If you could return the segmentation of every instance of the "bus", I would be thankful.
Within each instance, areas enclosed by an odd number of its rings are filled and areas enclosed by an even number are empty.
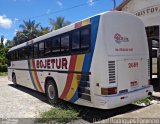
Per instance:
[[[9,54],[11,57],[10,65],[8,68],[8,78],[16,85],[20,85],[37,91],[43,93],[45,93],[50,103],[54,103],[59,99],[61,99],[75,104],[103,109],[110,109],[126,105],[146,97],[152,94],[153,88],[150,84],[149,56],[147,40],[144,25],[140,19],[133,15],[123,12],[109,11],[88,18],[44,35],[21,44],[14,47],[9,50]]]

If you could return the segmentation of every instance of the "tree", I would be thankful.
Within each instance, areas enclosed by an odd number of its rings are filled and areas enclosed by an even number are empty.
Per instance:
[[[14,46],[14,42],[10,40],[7,40],[6,44],[5,42],[5,47],[10,48]]]
[[[8,64],[7,56],[8,48],[4,47],[4,45],[2,44],[0,44],[0,72],[6,72],[7,70],[7,62]]]
[[[2,34],[1,36],[1,44],[3,45],[4,40],[4,36]]]
[[[50,28],[48,27],[42,27],[41,25],[41,35],[44,35],[50,32]]]
[[[28,21],[23,21],[23,25],[22,23],[19,27],[23,30],[22,32],[26,35],[29,40],[30,40],[39,36],[40,34],[40,26],[41,28],[40,23],[37,23],[36,25],[35,20],[31,21],[31,20]]]
[[[65,21],[65,18],[60,16],[56,18],[56,22],[55,20],[50,18],[49,20],[51,27],[52,32],[54,30],[55,30],[59,29],[70,24],[70,22],[69,21]]]
[[[14,41],[16,45],[23,43],[37,37],[41,35],[40,26],[41,28],[40,23],[37,23],[37,25],[33,19],[33,21],[29,20],[30,21],[23,21],[23,24],[19,24],[21,25],[19,27],[23,30],[21,31],[17,31],[16,35],[13,39],[13,41]]]

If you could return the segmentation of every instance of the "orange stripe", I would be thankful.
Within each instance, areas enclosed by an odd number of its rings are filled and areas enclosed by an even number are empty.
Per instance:
[[[33,77],[35,77],[36,81],[35,80],[36,86],[38,86],[39,91],[42,92],[43,92],[43,90],[41,86],[38,78],[37,71],[34,71],[34,73]],[[35,67],[35,62],[36,61],[32,60],[33,69],[37,69]]]
[[[68,93],[72,83],[73,77],[73,73],[69,73],[67,77],[67,79],[63,92],[60,97],[62,99],[64,99]],[[75,55],[71,56],[70,61],[69,71],[74,71],[75,69],[77,57],[78,56]]]

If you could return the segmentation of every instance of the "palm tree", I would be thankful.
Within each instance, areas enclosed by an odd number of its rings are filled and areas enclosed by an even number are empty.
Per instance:
[[[36,30],[40,27],[40,23],[36,24],[34,19],[32,22],[31,20],[27,21],[23,21],[24,24],[20,24],[20,26],[19,27],[23,29],[21,30]]]
[[[41,35],[42,35],[46,34],[50,32],[50,28],[48,27],[42,27],[41,25]]]
[[[39,36],[40,36],[40,23],[37,23],[37,25],[33,19],[33,21],[29,20],[30,21],[23,21],[23,25],[22,23],[19,27],[23,30],[21,31],[25,34],[23,35],[26,35],[28,40],[30,40]]]
[[[7,42],[5,44],[6,47],[9,48],[10,48],[14,46],[14,42],[10,40],[7,40]]]
[[[69,21],[65,21],[65,18],[60,16],[56,18],[56,22],[55,20],[50,18],[49,21],[51,26],[51,30],[56,30],[61,28],[70,24],[70,22]]]

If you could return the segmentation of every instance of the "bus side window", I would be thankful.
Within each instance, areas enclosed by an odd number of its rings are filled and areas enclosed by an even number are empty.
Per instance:
[[[34,58],[37,58],[38,56],[38,44],[34,44],[34,49],[33,47],[34,51]]]
[[[14,54],[15,56],[14,51],[12,51],[11,54],[11,59],[13,62],[15,58]]]
[[[88,28],[84,28],[86,29],[82,29],[81,32],[81,45],[82,53],[84,51],[88,51],[90,46],[90,32]]]
[[[17,59],[15,60],[22,60],[23,58],[23,53],[22,49],[19,49],[16,53],[17,58],[16,56]]]
[[[44,57],[44,41],[42,42],[40,42],[39,45],[39,57]]]
[[[8,52],[7,57],[8,61],[7,65],[8,64],[9,67],[11,64],[12,59],[11,58],[11,53],[13,52]]]
[[[55,53],[59,53],[60,51],[60,37],[55,37],[57,38],[53,38],[52,41],[52,52]]]
[[[18,49],[17,51],[16,49],[15,54],[15,61],[21,60],[21,54]]]
[[[69,35],[63,35],[65,36],[61,36],[61,52],[68,52],[69,50]]]
[[[28,47],[28,54],[29,58],[33,58],[33,45],[32,45]]]
[[[45,43],[45,55],[48,55],[46,56],[51,55],[52,49],[52,44],[51,40],[52,42],[51,38],[50,38],[46,40]]]
[[[22,59],[21,57],[22,60],[27,59],[27,52],[26,48],[22,48],[22,54],[21,52],[22,56],[21,55]]]
[[[74,31],[72,34],[72,50],[73,52],[76,51],[80,50],[80,31]]]

